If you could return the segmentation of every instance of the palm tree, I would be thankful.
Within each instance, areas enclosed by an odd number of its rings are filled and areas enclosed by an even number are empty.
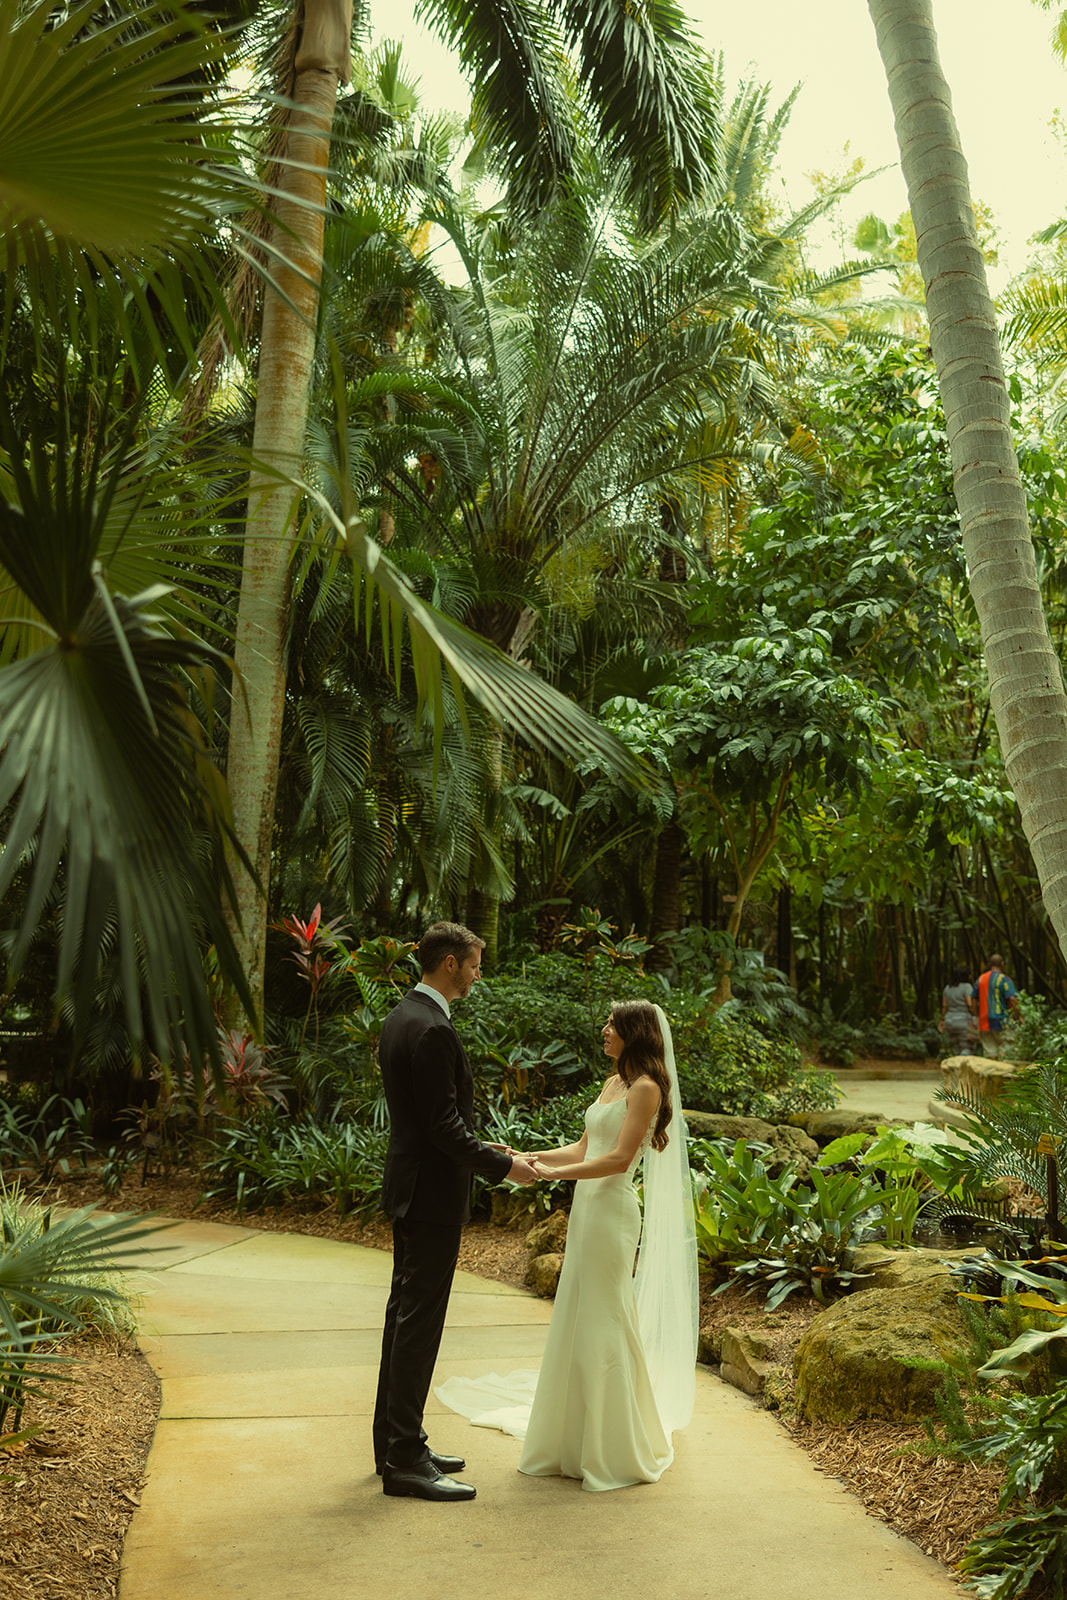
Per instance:
[[[187,12],[101,24],[94,7],[67,13],[0,0],[0,42],[5,71],[0,99],[0,221],[7,251],[6,306],[0,372],[5,401],[0,426],[6,492],[0,505],[0,560],[6,577],[0,600],[0,804],[5,824],[0,895],[18,878],[24,889],[20,926],[7,964],[10,982],[24,959],[43,912],[58,891],[64,899],[57,990],[73,996],[77,1035],[88,1018],[101,951],[117,947],[130,1034],[162,1053],[214,1054],[216,1029],[203,982],[202,944],[215,943],[223,970],[248,993],[219,905],[232,891],[222,846],[230,831],[228,807],[193,708],[221,661],[218,651],[188,632],[192,611],[171,589],[181,544],[197,542],[189,481],[164,430],[146,447],[146,386],[151,375],[192,357],[207,306],[225,307],[214,287],[213,234],[235,198],[222,131],[201,91],[175,92],[174,83],[206,77],[221,58],[217,38]],[[220,159],[205,159],[205,141],[214,144]]]
[[[224,850],[243,860],[227,797],[203,730],[214,675],[228,664],[201,634],[207,613],[226,633],[225,605],[214,600],[233,578],[224,525],[235,460],[174,448],[182,427],[165,419],[179,379],[213,310],[238,335],[218,286],[221,226],[234,230],[239,197],[254,192],[240,163],[237,133],[201,90],[182,95],[173,88],[223,61],[219,39],[184,8],[117,17],[103,28],[92,4],[71,14],[0,0],[0,216],[8,262],[0,383],[9,405],[0,417],[5,495],[0,514],[0,559],[6,578],[0,603],[0,806],[5,822],[0,894],[18,877],[25,893],[8,975],[13,977],[53,896],[64,900],[57,988],[84,1029],[101,954],[116,942],[131,1036],[162,1055],[216,1056],[216,1026],[203,980],[202,949],[210,941],[250,1013],[255,1003],[219,906],[236,904]],[[611,756],[607,739],[544,687],[432,612],[362,532],[350,504],[331,528],[345,554],[367,572],[365,592],[387,596],[382,625],[390,639],[407,619],[414,681],[441,714],[442,661],[494,710],[563,745],[590,730]]]
[[[1016,796],[1047,908],[1063,950],[1067,945],[1067,695],[1044,615],[1023,487],[1009,427],[1009,398],[1003,373],[994,312],[975,231],[967,171],[938,54],[930,0],[868,0],[889,85],[926,293],[930,335],[947,423],[962,533],[990,683],[990,698],[1011,786]]]
[[[464,262],[469,282],[443,301],[447,319],[434,368],[438,399],[433,437],[415,408],[402,409],[397,418],[394,481],[399,542],[411,541],[454,575],[454,605],[464,624],[516,660],[531,657],[541,628],[572,609],[574,596],[619,567],[622,547],[651,530],[659,543],[661,500],[679,482],[712,486],[738,449],[740,419],[756,424],[772,410],[767,365],[783,361],[785,332],[763,308],[763,289],[749,267],[752,256],[763,266],[767,252],[722,208],[689,211],[655,243],[626,242],[609,190],[609,200],[592,210],[576,195],[549,208],[535,228],[483,233],[449,200],[437,200],[432,212]],[[474,881],[467,914],[493,947],[497,899]],[[503,730],[498,730],[497,791],[504,777]],[[440,425],[445,405],[454,419],[451,443]],[[415,473],[406,463],[417,455],[424,470]],[[484,836],[494,835],[491,806]]]
[[[228,765],[235,826],[255,869],[238,875],[238,939],[254,995],[261,992],[266,921],[262,886],[268,881],[284,694],[284,659],[296,496],[290,484],[302,461],[321,282],[330,136],[339,85],[348,78],[353,0],[305,0],[292,13],[276,66],[275,90],[286,98],[275,149],[275,220],[268,245],[277,265],[264,297],[259,343],[256,424],[252,449],[258,465],[252,476],[235,659],[247,698],[244,713],[232,719]],[[626,187],[648,222],[657,222],[704,183],[713,164],[714,111],[708,75],[672,0],[646,10],[615,0],[592,10],[574,0],[556,0],[549,6],[502,0],[472,5],[440,0],[433,17],[477,82],[475,117],[480,136],[505,169],[515,207],[528,211],[546,204],[573,173],[579,113],[561,45],[574,47],[578,76],[602,139],[626,172]]]

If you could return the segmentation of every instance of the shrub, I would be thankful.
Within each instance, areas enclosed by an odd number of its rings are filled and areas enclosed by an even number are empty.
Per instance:
[[[80,1099],[70,1100],[53,1095],[37,1106],[23,1098],[0,1101],[0,1168],[24,1167],[33,1171],[42,1185],[47,1186],[57,1174],[67,1175],[73,1162],[84,1167],[93,1150],[88,1109]]]
[[[55,1220],[50,1209],[25,1198],[19,1186],[0,1187],[0,1432],[10,1424],[17,1432],[0,1439],[0,1446],[30,1435],[18,1432],[26,1399],[41,1392],[40,1384],[69,1380],[69,1361],[51,1347],[65,1332],[91,1330],[125,1334],[132,1331],[129,1296],[113,1253],[153,1229],[142,1220],[125,1217],[97,1218],[91,1206]]]
[[[812,1027],[812,1038],[822,1060],[834,1066],[850,1067],[858,1055],[920,1059],[939,1054],[941,1037],[933,1025],[909,1026],[893,1015],[871,1021],[862,1014],[862,1003],[855,994],[844,1012],[835,1014],[829,1003],[825,1001]]]
[[[1067,1056],[1067,1013],[1053,1007],[1045,997],[1020,992],[1022,1020],[1014,1029],[1013,1050],[1017,1059],[1032,1062],[1050,1062]]]
[[[600,958],[595,958],[592,970],[577,958],[556,953],[535,956],[525,961],[519,971],[501,971],[476,985],[456,1013],[456,1028],[472,1056],[487,1045],[495,1049],[517,1042],[561,1042],[591,1070],[601,1057],[599,1032],[613,999],[640,997],[663,999],[663,990],[656,982],[625,969],[600,970]]]
[[[553,1097],[540,1104],[498,1100],[486,1109],[484,1120],[478,1131],[482,1138],[526,1152],[577,1143],[584,1132],[584,1114],[591,1097],[591,1090],[582,1089]],[[563,1181],[540,1180],[528,1192],[536,1210],[548,1212],[554,1199],[567,1200],[571,1186]],[[476,1204],[489,1185],[476,1174],[473,1189]]]
[[[320,1124],[308,1117],[293,1120],[266,1109],[244,1122],[231,1125],[218,1134],[200,1170],[210,1186],[201,1198],[232,1198],[238,1212],[302,1199],[334,1204],[341,1215],[373,1213],[380,1205],[386,1138],[380,1130],[337,1121]]]
[[[745,1015],[736,1002],[729,1002],[709,1017],[705,1011],[684,1018],[675,1029],[675,1045],[683,1103],[690,1109],[716,1113],[757,1116],[779,1121],[799,1111],[832,1108],[840,1093],[830,1077],[803,1066],[798,1048],[788,1040],[768,1036]],[[672,996],[671,1011],[679,1012]]]
[[[1003,1518],[977,1535],[960,1562],[965,1587],[986,1600],[1013,1600],[1028,1593],[1036,1578],[1040,1595],[1063,1595],[1067,1581],[1067,1510],[1061,1502],[1067,1481],[1067,1384],[1061,1384],[1051,1394],[1015,1396],[1005,1401],[1003,1411],[990,1432],[957,1446],[957,1455],[1005,1467],[1005,1482],[997,1506]]]

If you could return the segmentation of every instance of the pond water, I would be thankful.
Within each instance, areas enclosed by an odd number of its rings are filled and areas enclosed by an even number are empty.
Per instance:
[[[987,1250],[998,1256],[1004,1253],[1006,1246],[1016,1246],[1027,1241],[1036,1230],[1039,1234],[1043,1225],[1043,1219],[1020,1219],[1020,1225],[1009,1229],[983,1219],[961,1217],[955,1225],[946,1220],[932,1222],[918,1222],[914,1230],[913,1241],[915,1246],[929,1250],[957,1250],[972,1247],[975,1251]],[[864,1229],[863,1242],[878,1243],[886,1238],[885,1228]]]

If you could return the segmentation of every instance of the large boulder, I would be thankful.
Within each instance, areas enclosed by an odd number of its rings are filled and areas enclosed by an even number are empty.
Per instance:
[[[846,1423],[865,1418],[909,1420],[931,1413],[943,1374],[930,1368],[963,1343],[964,1331],[952,1280],[945,1273],[902,1288],[870,1288],[846,1297],[819,1315],[805,1333],[795,1357],[797,1406],[808,1420]]]
[[[955,1296],[963,1287],[962,1283],[951,1275],[951,1265],[954,1261],[975,1257],[975,1247],[943,1250],[914,1248],[892,1251],[883,1244],[863,1244],[854,1249],[853,1269],[866,1275],[863,1280],[863,1289],[908,1289],[930,1282],[937,1283],[947,1303],[954,1303]]]
[[[979,1101],[990,1102],[999,1098],[1013,1078],[1028,1067],[1030,1063],[1016,1063],[974,1055],[964,1054],[944,1058],[940,1065],[943,1089],[948,1100],[931,1100],[929,1108],[930,1119],[937,1124],[948,1127],[968,1128],[971,1123],[965,1108],[953,1098],[962,1092]]]
[[[838,1138],[855,1133],[876,1134],[879,1127],[904,1126],[900,1120],[877,1114],[835,1109],[833,1110],[813,1111],[795,1114],[790,1120],[792,1125],[801,1129],[822,1148]]]
[[[770,1143],[775,1125],[756,1117],[741,1116],[682,1110],[692,1136],[701,1138],[712,1139],[726,1138],[735,1141],[739,1139]]]
[[[811,1164],[818,1159],[819,1145],[802,1129],[786,1124],[774,1126],[772,1139],[773,1155],[766,1163],[771,1175],[776,1175],[788,1166],[797,1171],[801,1179],[807,1178]]]

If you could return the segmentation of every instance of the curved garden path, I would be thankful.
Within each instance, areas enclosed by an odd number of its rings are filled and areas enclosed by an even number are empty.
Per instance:
[[[769,1414],[704,1370],[698,1372],[696,1416],[676,1441],[676,1462],[659,1484],[594,1496],[571,1481],[528,1479],[516,1472],[517,1442],[470,1425],[432,1400],[428,1421],[437,1448],[466,1455],[477,1500],[450,1507],[383,1497],[370,1452],[370,1416],[390,1262],[388,1254],[356,1245],[203,1222],[182,1222],[162,1236],[153,1272],[143,1274],[142,1348],[162,1380],[162,1410],[148,1464],[148,1483],[125,1544],[120,1600],[494,1600],[516,1591],[526,1600],[595,1600],[623,1594],[690,1600],[947,1600],[959,1590],[943,1568],[867,1513],[839,1484],[820,1475]],[[457,1278],[438,1373],[505,1371],[538,1362],[551,1307],[521,1291],[461,1273]]]

